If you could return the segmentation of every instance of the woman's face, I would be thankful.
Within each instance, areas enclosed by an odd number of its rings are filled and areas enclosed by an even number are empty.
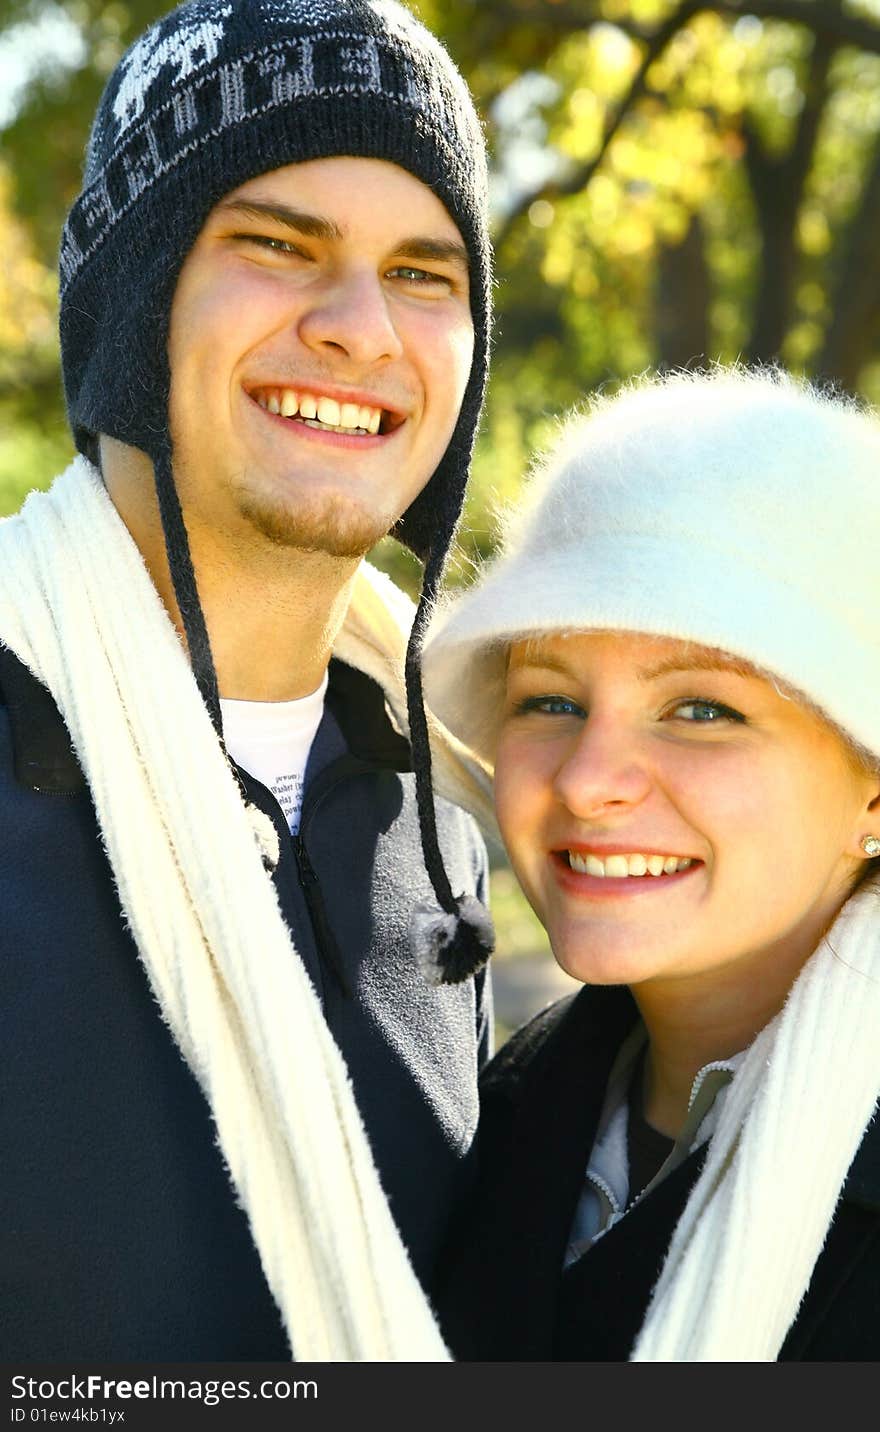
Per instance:
[[[501,831],[516,875],[546,929],[558,961],[569,974],[587,983],[635,985],[715,974],[728,984],[774,962],[774,978],[793,978],[846,898],[866,863],[858,844],[865,833],[880,833],[880,779],[863,770],[834,731],[813,713],[730,656],[689,643],[626,633],[551,636],[512,646],[495,772],[496,805]]]

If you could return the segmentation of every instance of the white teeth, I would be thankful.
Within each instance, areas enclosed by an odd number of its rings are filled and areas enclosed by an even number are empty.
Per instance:
[[[317,400],[317,410],[316,415],[319,421],[325,424],[337,427],[341,425],[340,406],[334,399],[322,397]]]
[[[349,402],[340,403],[326,396],[320,397],[305,393],[301,395],[290,389],[285,388],[258,393],[256,400],[263,409],[290,419],[299,415],[305,421],[317,422],[326,427],[331,427],[348,434],[363,433],[376,434],[380,429],[382,414],[381,409]]]
[[[602,878],[618,878],[652,876],[675,873],[689,868],[694,862],[690,857],[663,856],[654,854],[647,856],[641,853],[609,855],[603,859],[590,853],[583,855],[569,850],[568,855],[570,868],[578,872]]]

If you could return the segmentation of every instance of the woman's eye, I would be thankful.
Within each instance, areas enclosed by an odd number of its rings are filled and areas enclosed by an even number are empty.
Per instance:
[[[692,699],[675,704],[669,714],[695,724],[714,724],[726,721],[743,724],[746,718],[739,712],[719,702],[706,699]]]
[[[515,709],[515,714],[524,715],[535,713],[554,715],[573,715],[581,717],[585,715],[583,708],[572,699],[564,696],[550,694],[534,696],[525,698],[517,703]]]

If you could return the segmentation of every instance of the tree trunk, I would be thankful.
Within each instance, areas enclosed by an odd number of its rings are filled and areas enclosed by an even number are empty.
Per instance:
[[[711,298],[710,280],[706,261],[703,228],[699,215],[694,213],[683,240],[675,246],[662,246],[659,252],[655,296],[655,327],[658,363],[663,367],[679,367],[702,362],[708,357],[709,341],[708,314]]]
[[[828,98],[828,75],[837,44],[820,33],[816,33],[805,91],[804,104],[792,148],[780,158],[768,155],[755,132],[745,125],[746,165],[754,197],[762,244],[762,262],[751,337],[746,350],[749,362],[771,362],[778,359],[792,317],[797,258],[796,227],[806,181],[811,168],[819,126]]]
[[[880,145],[878,145],[862,194],[860,207],[850,227],[834,293],[831,319],[817,364],[817,376],[833,380],[854,393],[857,388],[859,375],[864,364],[873,356],[880,340],[880,268],[877,261],[877,243],[880,230]]]

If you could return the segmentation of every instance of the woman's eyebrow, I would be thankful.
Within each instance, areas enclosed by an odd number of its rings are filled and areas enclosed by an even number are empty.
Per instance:
[[[575,674],[570,666],[562,659],[551,654],[544,655],[540,652],[525,651],[514,660],[509,662],[509,670],[532,669],[550,671],[570,677]]]
[[[722,652],[705,649],[687,653],[677,653],[639,669],[636,674],[640,682],[648,682],[670,674],[695,672],[699,671],[729,673],[752,679],[760,674],[753,665],[745,660]],[[525,668],[550,671],[569,677],[577,677],[577,672],[563,658],[551,653],[544,654],[539,649],[533,651],[526,648],[508,664],[511,671]]]
[[[748,678],[756,677],[757,673],[753,665],[744,660],[720,652],[702,651],[690,655],[686,654],[671,656],[643,669],[639,672],[639,680],[647,682],[669,674],[692,672],[696,671],[730,673]]]

